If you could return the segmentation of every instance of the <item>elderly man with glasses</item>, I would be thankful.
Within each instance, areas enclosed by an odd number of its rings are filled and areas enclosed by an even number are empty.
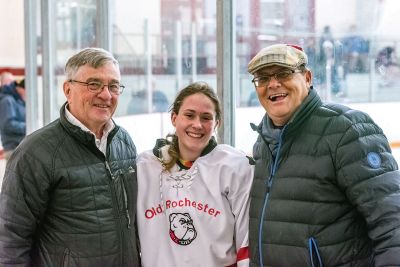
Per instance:
[[[112,118],[124,87],[120,82],[121,77],[118,63],[109,52],[98,48],[86,48],[70,58],[65,67],[66,79],[62,87],[67,100],[60,110],[60,118],[25,138],[12,155],[7,165],[0,200],[0,266],[13,266],[140,266],[138,246],[137,242],[135,216],[137,190],[136,173],[136,147],[126,131],[114,123]]]
[[[312,73],[307,67],[307,56],[298,45],[276,44],[263,49],[248,63],[248,70],[254,77],[253,82],[260,102],[266,113],[259,126],[252,125],[253,129],[258,132],[259,136],[254,146],[253,155],[256,161],[255,175],[251,193],[250,218],[250,229],[249,233],[251,266],[400,266],[400,174],[387,140],[380,127],[376,125],[368,115],[339,104],[323,103],[312,85]]]

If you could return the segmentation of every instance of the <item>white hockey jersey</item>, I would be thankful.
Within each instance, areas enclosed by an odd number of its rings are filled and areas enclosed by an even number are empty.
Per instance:
[[[150,150],[140,154],[137,162],[138,178],[138,191],[137,212],[138,228],[141,247],[142,266],[148,267],[167,266],[175,267],[186,266],[193,267],[249,266],[248,251],[249,193],[253,177],[253,168],[244,154],[229,146],[221,144],[216,146],[211,152],[197,159],[189,170],[180,170],[176,164],[170,172],[164,171],[159,159]],[[165,154],[167,149],[163,149]]]

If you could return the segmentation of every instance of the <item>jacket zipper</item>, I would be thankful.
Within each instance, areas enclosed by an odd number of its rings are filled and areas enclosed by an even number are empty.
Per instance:
[[[105,166],[111,179],[111,193],[114,200],[116,204],[116,213],[118,220],[118,231],[120,243],[121,252],[120,256],[120,260],[121,264],[124,262],[123,257],[124,252],[123,251],[123,236],[122,232],[121,220],[119,212],[119,205],[117,195],[115,191],[114,184],[115,177],[112,172],[108,162],[109,161],[105,160]]]
[[[124,200],[124,205],[125,215],[127,219],[127,228],[130,229],[131,220],[130,217],[128,207],[128,199],[126,189],[125,178],[121,172],[120,175],[122,175],[122,184]]]
[[[275,158],[271,166],[271,172],[266,184],[267,188],[266,193],[264,199],[261,215],[259,225],[259,229],[258,233],[259,233],[258,239],[259,255],[259,260],[260,266],[264,266],[263,262],[262,247],[262,243],[263,223],[266,212],[266,209],[269,198],[269,194],[271,189],[276,170],[278,167],[278,163],[283,139],[283,135],[287,125],[285,125],[282,130],[279,136],[278,147],[277,153]],[[267,147],[268,147],[268,143],[267,142],[260,132],[257,130]]]
[[[69,265],[70,261],[69,263],[70,257],[70,252],[69,248],[65,248],[63,255],[63,264],[62,266],[64,267],[68,267],[70,264]]]

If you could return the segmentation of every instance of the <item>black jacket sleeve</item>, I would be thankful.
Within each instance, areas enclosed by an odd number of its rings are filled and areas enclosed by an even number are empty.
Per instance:
[[[36,158],[32,157],[22,151],[17,149],[14,153],[13,157],[7,164],[0,197],[0,266],[30,266],[30,254],[33,244],[33,239],[41,218],[43,216],[48,199],[49,177],[46,166]]]
[[[386,138],[382,131],[366,114],[363,120],[357,121],[351,125],[343,135],[338,146],[336,162],[339,185],[344,189],[348,198],[352,204],[356,206],[358,210],[365,220],[368,226],[368,237],[373,240],[374,248],[374,252],[375,266],[400,266],[400,173],[396,162],[391,153],[390,147]]]

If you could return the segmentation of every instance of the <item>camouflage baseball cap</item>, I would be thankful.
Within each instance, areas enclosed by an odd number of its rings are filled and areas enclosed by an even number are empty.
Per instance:
[[[264,48],[258,52],[248,64],[248,72],[252,74],[261,69],[268,66],[276,65],[284,67],[291,69],[295,69],[302,65],[307,65],[308,61],[307,56],[303,51],[301,47],[295,45],[283,44],[276,44]]]

